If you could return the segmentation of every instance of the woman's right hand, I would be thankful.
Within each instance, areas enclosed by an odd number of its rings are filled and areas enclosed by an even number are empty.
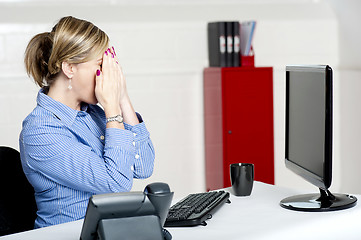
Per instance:
[[[122,114],[121,109],[119,104],[120,100],[126,93],[126,89],[124,77],[122,73],[121,69],[117,61],[117,59],[113,50],[108,48],[108,49],[103,55],[102,70],[97,69],[96,77],[95,96],[100,104],[104,109],[106,117],[110,117]]]

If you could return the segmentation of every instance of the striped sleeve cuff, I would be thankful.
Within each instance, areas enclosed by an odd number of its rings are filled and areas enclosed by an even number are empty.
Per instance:
[[[150,135],[146,127],[144,122],[141,123],[134,126],[129,125],[127,126],[129,130],[130,131],[132,132],[135,138],[135,141],[141,141],[149,138]]]
[[[106,147],[121,147],[125,149],[130,152],[134,152],[134,147],[133,143],[135,139],[133,133],[129,131],[116,128],[108,128],[106,129],[105,138],[105,143]]]

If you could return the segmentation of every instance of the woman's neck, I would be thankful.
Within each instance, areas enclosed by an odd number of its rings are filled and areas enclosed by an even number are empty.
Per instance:
[[[81,110],[81,101],[79,101],[76,97],[74,93],[71,89],[68,88],[69,84],[69,80],[68,79],[63,77],[59,77],[59,78],[55,80],[51,86],[49,88],[47,95],[57,101],[62,103],[71,108],[77,110]]]

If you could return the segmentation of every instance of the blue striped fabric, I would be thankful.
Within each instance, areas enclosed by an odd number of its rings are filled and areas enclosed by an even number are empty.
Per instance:
[[[113,128],[106,128],[104,111],[98,105],[84,105],[81,112],[74,110],[46,95],[40,89],[37,99],[37,106],[24,120],[19,142],[23,169],[29,181],[34,187],[36,200],[38,208],[37,217],[35,224],[36,228],[72,221],[84,218],[88,202],[90,196],[102,193],[130,191],[132,187],[133,178],[146,178],[152,175],[154,163],[154,149],[144,122],[133,126],[125,124],[125,130]]]

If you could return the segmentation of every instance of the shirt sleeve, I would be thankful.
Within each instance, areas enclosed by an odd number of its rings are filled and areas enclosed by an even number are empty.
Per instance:
[[[130,130],[124,130],[112,128],[107,128],[105,132],[105,143],[102,156],[99,156],[93,148],[81,142],[65,127],[53,122],[52,123],[35,126],[24,132],[22,139],[23,148],[27,166],[35,172],[39,173],[44,177],[61,184],[78,190],[95,193],[100,193],[126,191],[130,191],[132,186],[133,178],[144,178],[148,177],[152,174],[154,163],[154,149],[147,130],[144,123],[129,127]]]
[[[134,178],[145,178],[151,176],[153,169],[154,165],[154,161],[151,163],[145,159],[149,158],[155,159],[154,147],[150,140],[149,133],[146,128],[143,120],[141,123],[134,126],[129,125],[125,123],[125,128],[132,132],[134,137],[133,145],[135,146],[136,152],[134,156]]]

